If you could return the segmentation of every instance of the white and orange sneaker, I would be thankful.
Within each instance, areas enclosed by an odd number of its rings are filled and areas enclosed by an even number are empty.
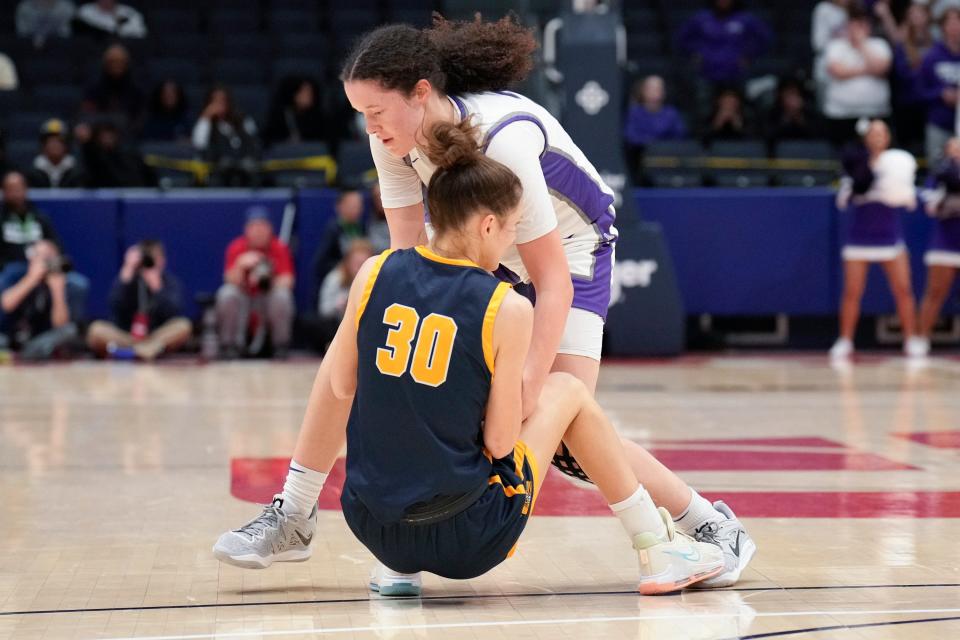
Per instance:
[[[662,506],[658,511],[666,526],[667,532],[666,539],[661,539],[651,533],[645,533],[634,536],[633,545],[638,554],[640,567],[639,592],[645,595],[665,594],[677,591],[695,583],[715,576],[723,572],[725,567],[723,552],[717,545],[704,542],[698,542],[685,534],[676,531],[672,517]]]

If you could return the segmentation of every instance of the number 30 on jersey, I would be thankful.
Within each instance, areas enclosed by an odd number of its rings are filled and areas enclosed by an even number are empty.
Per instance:
[[[454,320],[448,316],[432,313],[421,320],[416,310],[408,306],[394,303],[384,311],[383,321],[389,328],[385,346],[377,349],[376,364],[379,371],[385,375],[400,377],[409,370],[410,375],[417,383],[435,387],[442,385],[447,378],[457,326]]]

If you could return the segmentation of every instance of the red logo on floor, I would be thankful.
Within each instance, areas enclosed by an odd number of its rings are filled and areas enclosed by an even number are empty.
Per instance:
[[[918,468],[868,453],[849,450],[839,443],[819,438],[772,438],[768,439],[690,440],[657,441],[651,452],[666,465],[676,471],[860,471],[914,471]],[[745,492],[703,493],[709,499],[724,499],[741,517],[820,517],[825,518],[922,517],[960,517],[960,492],[916,491],[856,492],[753,491]],[[552,467],[538,495],[535,511],[537,515],[591,516],[609,515],[610,511],[597,491],[586,485],[570,480]],[[267,503],[282,486],[290,460],[285,458],[236,458],[231,461],[231,494],[240,499],[258,503]],[[341,458],[332,471],[319,501],[322,509],[338,509],[344,477],[344,462]],[[943,446],[954,437],[923,438],[932,434],[904,434],[907,438],[935,446]]]

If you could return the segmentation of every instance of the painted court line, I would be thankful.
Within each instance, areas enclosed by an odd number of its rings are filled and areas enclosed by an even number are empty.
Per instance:
[[[203,634],[157,636],[115,637],[108,640],[201,640],[217,638],[278,637],[294,635],[322,635],[342,633],[431,630],[449,629],[551,625],[598,624],[652,620],[687,620],[692,619],[736,618],[743,615],[743,611],[728,613],[702,614],[686,611],[675,615],[649,615],[520,620],[462,622],[458,623],[433,623],[402,625],[370,625],[364,626],[268,631],[264,630],[235,632],[225,631]],[[960,608],[942,609],[871,610],[778,612],[748,613],[752,617],[798,617],[864,615],[952,614],[960,614]]]

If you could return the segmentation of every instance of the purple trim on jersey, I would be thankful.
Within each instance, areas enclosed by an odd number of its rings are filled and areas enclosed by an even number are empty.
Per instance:
[[[455,96],[450,96],[458,108],[460,113],[461,120],[465,120],[468,116],[468,113],[465,105],[459,97]]]
[[[933,250],[954,253],[960,253],[960,218],[952,218],[938,219],[935,224],[928,250]]]
[[[532,122],[539,127],[544,137],[544,151],[540,153],[541,161],[548,148],[548,140],[546,128],[540,120],[531,114],[517,114],[503,120],[495,124],[485,135],[482,149],[485,154],[494,136],[511,123],[522,121]]]
[[[903,242],[903,235],[901,221],[901,209],[892,207],[876,202],[868,202],[854,206],[853,219],[850,226],[845,246],[870,247],[894,247]]]
[[[611,285],[614,249],[617,236],[611,231],[615,216],[609,209],[595,223],[603,238],[593,252],[594,263],[592,279],[572,277],[574,292],[572,307],[581,309],[595,313],[606,321],[607,313],[611,296]]]
[[[557,194],[577,209],[589,222],[594,223],[609,212],[614,200],[613,194],[605,193],[592,178],[569,158],[556,150],[550,149],[541,158],[541,166],[548,189]]]

